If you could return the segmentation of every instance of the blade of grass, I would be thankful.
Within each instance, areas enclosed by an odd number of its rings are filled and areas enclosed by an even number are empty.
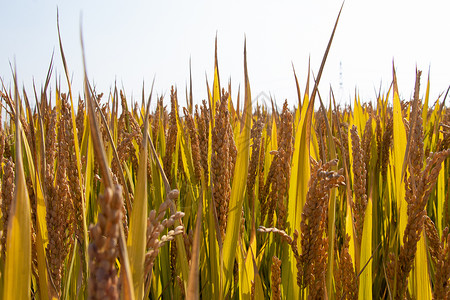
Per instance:
[[[188,282],[187,287],[186,299],[192,300],[199,299],[199,280],[200,282],[199,273],[200,251],[201,225],[202,221],[202,202],[201,200],[202,196],[201,194],[198,202],[197,219],[195,227],[191,257],[191,262]]]
[[[61,55],[64,68],[69,91],[69,96],[71,104],[71,110],[72,126],[75,152],[77,164],[78,181],[80,186],[80,190],[83,191],[83,186],[81,167],[81,163],[80,152],[78,142],[78,137],[76,127],[76,122],[74,109],[73,105],[72,92],[68,69],[67,64],[64,53],[62,43],[60,32],[59,21],[59,13],[57,10],[57,27],[60,50]],[[84,252],[84,257],[88,257],[87,253],[88,247],[88,235],[87,231],[86,210],[86,202],[84,198],[84,194],[80,192],[81,198],[82,215],[83,237],[84,242],[82,251]],[[83,270],[87,273],[88,267],[88,261],[86,260],[83,266]]]
[[[245,125],[241,128],[241,132],[237,138],[237,155],[235,169],[240,171],[234,174],[228,213],[226,232],[223,249],[223,256],[224,272],[227,286],[231,283],[232,277],[232,271],[235,258],[240,226],[237,226],[240,222],[246,184],[246,179],[248,171],[250,140],[250,133],[252,113],[251,92],[247,69],[246,43],[244,41],[244,69],[245,91],[245,98],[243,116],[245,119]]]
[[[328,258],[326,278],[326,283],[327,291],[329,299],[333,299],[333,276],[334,256],[335,232],[336,210],[336,189],[332,189],[330,195],[329,199],[328,220]],[[324,104],[318,91],[319,100],[326,126],[327,134],[328,149],[329,159],[332,160],[336,158],[336,149],[330,125]],[[331,169],[337,172],[337,165]]]
[[[407,218],[406,210],[407,206],[405,199],[405,185],[402,179],[404,170],[404,161],[406,160],[407,150],[407,136],[403,121],[400,101],[399,97],[396,77],[394,68],[394,74],[393,113],[393,124],[394,128],[393,133],[394,159],[395,194],[396,198],[397,208],[399,219],[398,233],[402,234],[406,228]],[[403,245],[403,239],[400,238],[400,245]],[[394,293],[395,295],[395,288]]]
[[[239,258],[238,262],[240,267],[239,274],[239,293],[240,299],[249,297],[251,295],[252,285],[252,279],[255,284],[255,278],[257,275],[253,272],[255,272],[253,255],[251,257],[249,253],[256,253],[257,251],[256,229],[254,223],[252,223],[251,227],[249,244],[247,249],[244,248],[244,239],[241,234],[239,238],[239,243],[241,251],[238,257]]]
[[[314,109],[314,101],[318,86],[333,39],[344,3],[343,2],[335,23],[334,27],[322,60],[310,100],[305,111],[305,118],[302,113],[301,121],[301,130],[296,133],[296,140],[294,149],[293,165],[298,167],[293,167],[290,182],[289,197],[290,195],[288,222],[291,227],[291,232],[295,228],[300,228],[301,216],[307,193],[310,174],[310,150],[311,126]],[[299,287],[293,283],[297,270],[294,260],[290,257],[288,261],[283,260],[282,266],[288,264],[290,268],[282,267],[282,270],[290,270],[291,274],[287,277],[283,271],[282,280],[282,284],[285,291],[285,295],[289,298],[299,298]],[[302,110],[305,108],[305,103],[303,103]],[[305,90],[305,100],[307,96],[307,92]]]
[[[400,237],[403,233],[406,227],[407,221],[407,203],[405,199],[405,184],[402,179],[403,163],[406,157],[404,156],[407,152],[407,137],[405,127],[404,127],[400,101],[398,91],[396,76],[394,66],[393,69],[393,115],[393,150],[394,163],[393,169],[395,202],[398,216],[398,225],[395,229],[397,238],[394,244],[394,250],[396,254],[398,250],[403,243],[403,239]],[[395,278],[393,287],[391,287],[394,296],[396,295],[397,287]],[[396,257],[397,261],[398,257]]]
[[[212,101],[211,111],[212,117],[211,119],[214,125],[214,122],[216,110],[216,104],[217,102],[220,98],[220,90],[221,92],[219,73],[218,61],[217,48],[217,34],[216,32],[215,43],[215,48],[214,69],[214,73]]]
[[[256,262],[254,257],[253,250],[252,251],[250,247],[252,262],[253,262],[254,282],[254,299],[262,299],[264,298],[264,294],[262,282],[261,277],[258,270],[257,262]]]
[[[40,105],[36,105],[38,115],[39,133],[38,137],[37,150],[36,150],[40,157],[41,166],[41,170],[44,170],[43,172],[39,172],[39,165],[36,159],[36,166],[33,172],[30,166],[30,174],[33,174],[32,179],[34,178],[33,184],[34,192],[36,196],[36,212],[37,216],[36,221],[36,248],[38,264],[40,296],[44,299],[49,299],[49,288],[48,273],[46,261],[45,248],[46,246],[44,242],[47,240],[46,207],[41,182],[41,174],[45,174],[45,146],[42,116],[40,112]],[[35,94],[36,103],[38,103],[37,93],[33,81],[33,86]],[[51,72],[51,68],[49,68],[49,73]]]
[[[23,90],[23,97],[25,101],[26,109],[27,113],[28,125],[30,129],[30,131],[31,141],[23,140],[27,141],[28,145],[31,149],[32,158],[33,162],[36,162],[37,160],[36,145],[36,141],[34,123],[33,116],[28,99],[25,89],[24,87]]]
[[[49,293],[48,289],[49,285],[46,261],[45,252],[45,245],[44,243],[47,239],[46,212],[45,202],[40,179],[37,174],[37,170],[34,165],[30,148],[26,140],[25,132],[21,129],[21,133],[23,144],[23,148],[25,151],[25,156],[27,159],[29,172],[36,176],[31,176],[33,189],[36,199],[36,228],[35,226],[36,234],[36,251],[38,262],[39,282],[40,292],[42,297],[46,296],[48,298]]]
[[[372,287],[373,283],[372,272],[372,214],[372,198],[370,194],[364,218],[364,221],[361,246],[360,263],[367,262],[363,269],[361,271],[359,278],[359,282],[358,299],[372,299]]]
[[[347,215],[345,216],[346,220],[346,232],[350,235],[349,252],[352,256],[352,260],[355,264],[356,260],[355,251],[354,247],[355,245],[354,239],[356,235],[356,230],[354,222],[353,223],[354,217],[353,211],[351,208],[352,199],[351,198],[352,192],[350,186],[350,177],[347,163],[345,154],[342,157],[344,167],[344,171],[346,182],[346,196]],[[343,138],[348,138],[342,136],[340,129],[341,128],[340,115],[339,111],[337,108],[334,95],[333,90],[331,90],[331,94],[333,102],[334,109],[337,116],[337,128],[339,128],[338,133],[339,139],[341,146],[341,153],[345,153],[343,141]]]
[[[107,165],[106,155],[101,137],[100,136],[100,130],[98,126],[93,103],[90,92],[86,68],[86,64],[82,32],[80,28],[80,35],[82,51],[84,74],[84,86],[87,103],[89,120],[91,133],[91,137],[93,142],[93,147],[98,161],[104,184],[107,187],[113,187],[113,182],[109,169]],[[122,279],[124,299],[131,300],[135,299],[135,292],[132,287],[137,285],[133,285],[133,279],[131,275],[130,265],[126,246],[123,225],[120,226],[119,247],[119,256],[122,264]],[[144,230],[144,237],[141,241],[145,249],[145,229]],[[143,256],[142,259],[142,264],[141,268],[143,269]],[[142,278],[142,291],[143,289],[143,275]],[[138,298],[142,300],[142,295]],[[147,129],[147,125],[143,128]],[[148,106],[147,108],[147,114],[148,112]],[[143,145],[146,145],[145,141]],[[146,175],[144,177],[146,181]],[[144,201],[146,205],[146,201]]]
[[[131,268],[133,276],[134,288],[137,299],[141,299],[145,297],[144,292],[144,266],[146,246],[147,210],[148,203],[147,188],[147,157],[148,159],[147,140],[144,135],[148,133],[148,122],[149,102],[146,108],[146,113],[144,123],[144,128],[143,132],[144,136],[140,149],[137,181],[135,188],[134,208],[131,213],[130,220],[130,228],[127,243]]]
[[[425,262],[427,261],[428,257],[427,249],[428,247],[426,243],[424,229],[421,234],[420,239],[417,245],[417,251],[414,260],[414,267],[411,278],[413,285],[412,295],[417,299],[432,299],[431,285],[431,281],[429,275],[428,266]]]
[[[293,74],[294,72],[294,77],[296,85],[297,94],[298,100],[298,110],[301,111],[302,107],[301,99],[301,95],[300,88],[297,77],[293,63],[290,64],[292,64]]]

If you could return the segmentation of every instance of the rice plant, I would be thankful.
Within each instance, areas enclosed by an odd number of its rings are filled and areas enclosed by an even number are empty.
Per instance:
[[[449,252],[450,198],[450,110],[445,106],[446,94],[436,99],[429,99],[430,79],[423,98],[420,93],[421,72],[417,71],[413,99],[400,99],[395,72],[388,93],[378,93],[376,102],[363,102],[356,96],[351,106],[337,104],[331,89],[327,101],[322,100],[318,85],[333,38],[335,27],[311,92],[308,71],[305,89],[301,89],[294,70],[298,94],[298,106],[283,105],[282,110],[252,102],[246,50],[244,45],[244,100],[232,99],[230,87],[221,89],[216,48],[214,79],[204,99],[193,99],[192,92],[186,94],[186,107],[179,107],[179,93],[174,86],[167,98],[143,94],[141,102],[130,103],[125,92],[115,87],[106,95],[92,89],[85,66],[83,94],[73,96],[61,39],[60,46],[68,87],[64,92],[59,80],[53,92],[48,88],[53,76],[51,62],[44,87],[33,91],[36,106],[30,107],[29,91],[19,92],[15,70],[13,87],[1,87],[2,119],[0,123],[1,195],[0,293],[4,299],[201,299],[445,299],[449,298],[450,258]],[[150,109],[150,101],[156,101],[156,108]]]

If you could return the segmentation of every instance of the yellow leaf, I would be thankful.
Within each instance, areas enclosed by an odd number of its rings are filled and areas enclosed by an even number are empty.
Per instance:
[[[365,214],[364,220],[363,231],[362,235],[361,248],[360,262],[361,270],[365,266],[360,275],[359,280],[359,284],[358,299],[372,299],[372,287],[373,283],[372,276],[372,218],[372,201],[371,197],[369,197]]]
[[[242,244],[242,238],[241,241],[241,250],[238,256],[239,270],[240,270],[239,275],[239,299],[249,299],[251,294],[251,288],[252,284],[251,281],[254,281],[256,275],[254,272],[254,268],[253,264],[254,264],[252,253],[256,253],[256,238],[252,236],[249,247],[245,253],[243,253]]]
[[[355,265],[356,261],[357,256],[355,252],[355,236],[354,232],[352,216],[351,209],[349,202],[347,200],[347,211],[345,225],[346,223],[346,233],[350,236],[349,247],[349,254],[351,255],[352,261]]]
[[[394,176],[395,182],[394,186],[395,192],[395,200],[397,204],[397,209],[399,217],[399,223],[398,232],[403,233],[406,227],[407,221],[407,213],[406,215],[407,204],[405,198],[405,186],[402,180],[402,168],[407,142],[406,132],[404,127],[399,97],[397,92],[394,90],[393,111],[393,124],[394,128],[393,133],[394,162]],[[403,240],[400,238],[400,245],[403,245]]]
[[[413,270],[411,273],[412,292],[412,296],[416,299],[422,299],[426,300],[428,299],[432,299],[431,285],[431,281],[429,277],[427,261],[427,247],[425,238],[423,229],[421,235],[419,242],[417,244],[417,251],[414,260],[414,265]]]
[[[147,145],[147,140],[145,137],[142,141],[142,145],[140,151],[138,172],[137,181],[135,188],[136,193],[130,218],[130,224],[129,235],[127,241],[127,246],[134,287],[134,292],[137,299],[144,299],[144,265],[146,245],[147,235],[146,237],[147,221],[147,206],[148,201],[147,196],[147,160],[148,156]],[[144,137],[148,126],[148,118],[146,116],[144,128]]]
[[[246,181],[248,170],[250,147],[250,133],[252,113],[251,93],[247,70],[246,55],[246,48],[244,44],[244,62],[245,84],[245,99],[243,115],[245,122],[245,124],[237,138],[237,156],[235,169],[241,171],[235,173],[233,177],[231,196],[227,221],[226,234],[223,246],[224,256],[224,267],[226,279],[226,282],[231,282],[232,278],[232,272],[240,226],[235,225],[240,224],[242,207],[244,199],[244,195],[246,186]]]
[[[36,175],[31,177],[33,187],[36,198],[36,251],[38,264],[39,280],[40,296],[44,299],[48,299],[48,287],[49,287],[47,267],[45,253],[45,249],[47,242],[46,210],[44,198],[39,177],[33,163],[31,151],[27,142],[25,133],[21,129],[24,147],[30,173]]]
[[[25,179],[21,149],[21,128],[19,120],[19,100],[17,96],[17,83],[16,86],[16,166],[15,195],[11,204],[6,243],[6,258],[4,276],[4,282],[3,299],[30,299],[31,291],[31,217],[30,213],[31,209]]]

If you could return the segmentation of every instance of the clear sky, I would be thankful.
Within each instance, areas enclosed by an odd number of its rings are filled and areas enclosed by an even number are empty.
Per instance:
[[[73,82],[73,90],[77,94],[81,91],[83,77],[80,38],[80,23],[83,29],[88,75],[98,91],[108,93],[115,80],[124,87],[128,97],[140,100],[143,80],[148,94],[152,80],[155,75],[155,91],[169,95],[171,85],[178,86],[180,103],[184,103],[184,91],[189,78],[189,58],[192,62],[194,101],[198,103],[206,97],[205,73],[212,85],[214,57],[214,39],[217,32],[220,78],[223,87],[231,77],[233,96],[235,100],[239,84],[243,85],[243,53],[244,35],[247,38],[248,68],[253,97],[262,92],[275,96],[279,107],[286,98],[293,106],[297,99],[291,63],[295,66],[303,94],[307,74],[308,58],[311,57],[311,69],[316,75],[342,1],[339,1],[171,1],[0,1],[0,76],[8,87],[12,82],[10,63],[16,64],[19,83],[24,84],[30,95],[33,77],[38,87],[43,84],[53,50],[55,52],[55,71],[65,88],[64,73],[59,52],[56,21],[56,12],[58,6],[62,40]],[[435,100],[450,84],[449,23],[450,1],[366,1],[346,0],[320,85],[321,94],[326,97],[331,85],[338,98],[347,103],[357,90],[363,100],[375,100],[375,90],[387,91],[392,80],[392,63],[394,59],[398,78],[400,97],[409,99],[413,92],[416,65],[422,72],[422,96],[425,91],[428,69],[431,77],[431,101]]]

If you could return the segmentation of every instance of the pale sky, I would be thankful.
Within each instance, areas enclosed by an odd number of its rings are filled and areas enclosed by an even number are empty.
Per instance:
[[[239,85],[243,86],[243,55],[244,35],[247,39],[248,69],[253,97],[262,92],[275,96],[279,108],[285,98],[293,105],[298,102],[291,63],[295,66],[302,94],[306,83],[308,60],[311,56],[311,69],[316,75],[342,1],[229,1],[220,3],[216,1],[10,1],[0,0],[0,75],[7,87],[12,84],[10,63],[16,65],[19,83],[32,95],[32,79],[40,87],[44,82],[51,56],[54,50],[54,74],[61,78],[64,91],[66,86],[58,43],[56,13],[58,6],[62,40],[76,95],[82,91],[83,76],[80,37],[80,23],[83,29],[88,75],[98,92],[108,94],[116,79],[119,87],[123,86],[128,96],[140,101],[143,80],[147,95],[155,75],[155,93],[169,95],[171,84],[178,87],[180,104],[184,105],[186,85],[189,79],[189,58],[192,62],[194,102],[198,103],[206,97],[205,73],[212,86],[214,61],[214,40],[217,32],[220,77],[222,86],[226,86],[231,77],[232,95],[235,101]],[[445,92],[450,83],[450,57],[449,53],[450,19],[450,1],[367,1],[347,0],[345,4],[320,84],[321,96],[327,99],[330,84],[339,100],[347,103],[357,90],[363,101],[373,101],[381,83],[382,91],[387,91],[392,80],[392,61],[395,61],[400,94],[402,98],[409,99],[413,93],[416,66],[423,71],[421,95],[425,93],[428,70],[431,78],[431,101],[435,101],[440,93]]]

